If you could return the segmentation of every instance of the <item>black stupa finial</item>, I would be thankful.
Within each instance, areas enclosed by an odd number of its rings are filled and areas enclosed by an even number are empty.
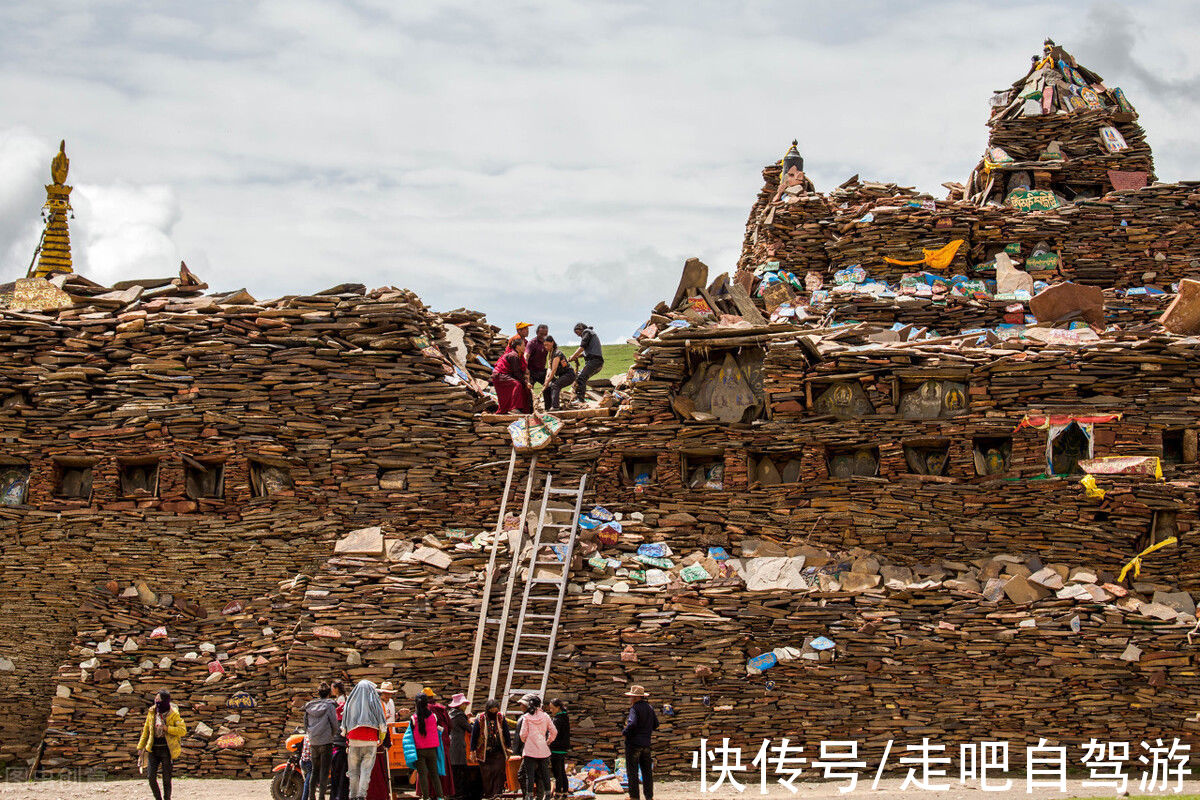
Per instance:
[[[786,175],[793,165],[800,172],[804,172],[804,161],[798,150],[798,140],[794,139],[790,147],[786,153],[782,161],[782,172]]]

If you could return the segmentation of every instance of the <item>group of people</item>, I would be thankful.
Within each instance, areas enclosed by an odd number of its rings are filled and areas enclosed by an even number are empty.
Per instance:
[[[499,413],[532,413],[534,409],[534,385],[541,385],[544,410],[553,410],[561,408],[561,391],[574,382],[575,402],[580,403],[586,399],[587,382],[603,368],[604,361],[601,343],[594,330],[582,322],[576,324],[574,331],[581,343],[569,358],[560,350],[547,325],[537,325],[534,338],[528,339],[531,323],[518,321],[515,334],[508,339],[505,350],[493,369],[492,382],[497,394]],[[578,365],[581,358],[584,364],[577,372],[571,365]]]
[[[389,681],[377,686],[367,679],[358,682],[347,699],[341,681],[318,686],[317,696],[305,706],[306,752],[300,760],[306,776],[303,798],[329,797],[333,800],[373,800],[376,796],[390,799],[388,770],[376,757],[377,749],[390,747],[390,723],[407,720],[403,743],[406,764],[417,773],[417,790],[423,799],[470,800],[499,797],[506,789],[510,754],[523,756],[519,776],[525,796],[533,800],[566,797],[568,790],[565,761],[570,744],[569,719],[564,702],[552,699],[553,719],[541,709],[541,699],[530,694],[520,699],[525,710],[513,731],[500,713],[500,702],[489,699],[482,715],[471,715],[469,700],[459,692],[443,707],[430,687],[414,697],[413,709],[396,710],[394,689]],[[557,782],[551,789],[551,774]]]
[[[537,694],[527,694],[518,699],[523,711],[513,727],[501,714],[501,702],[489,698],[481,715],[471,715],[469,700],[462,693],[454,694],[447,707],[440,704],[435,690],[426,687],[413,701],[413,709],[400,709],[399,718],[408,717],[403,742],[406,763],[417,772],[420,797],[428,799],[480,800],[500,797],[506,791],[510,756],[521,758],[517,777],[525,800],[560,800],[570,795],[566,761],[571,745],[570,720],[565,701],[550,699],[548,714]],[[394,687],[386,681],[378,686],[366,679],[359,681],[348,695],[341,680],[319,684],[316,697],[304,706],[305,735],[300,763],[305,775],[302,798],[338,800],[391,800],[391,780],[386,761],[376,756],[390,747],[390,725],[398,720]],[[156,695],[146,717],[137,751],[139,768],[149,767],[149,780],[155,800],[170,800],[173,765],[187,731],[178,709],[165,689]],[[651,738],[659,723],[643,687],[634,685],[624,695],[632,700],[623,728],[630,800],[653,800]],[[156,777],[162,773],[162,791]]]

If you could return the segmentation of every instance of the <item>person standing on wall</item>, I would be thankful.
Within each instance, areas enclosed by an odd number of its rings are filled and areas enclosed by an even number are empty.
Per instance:
[[[312,800],[319,795],[322,799],[326,798],[332,755],[332,747],[339,724],[337,717],[335,701],[330,698],[331,688],[326,682],[318,685],[317,697],[305,705],[305,724],[312,760],[312,778],[308,782],[308,789],[305,800]]]
[[[528,699],[528,710],[523,717],[519,736],[523,742],[523,766],[525,774],[524,789],[526,800],[547,800],[552,793],[550,763],[551,754],[550,745],[555,740],[557,733],[554,723],[541,707],[541,698],[535,695]]]
[[[173,763],[180,755],[182,738],[187,734],[187,730],[176,705],[172,704],[169,692],[162,690],[156,694],[154,701],[147,713],[137,748],[139,769],[148,766],[148,779],[155,800],[170,800],[172,792]],[[160,770],[162,774],[162,788],[160,793],[157,777]]]
[[[347,694],[344,682],[340,680],[335,680],[330,684],[335,705],[335,712],[338,722],[333,739],[330,775],[331,779],[330,800],[348,800],[348,783],[347,764],[348,746],[346,738],[341,729],[341,723],[347,698]]]
[[[629,787],[628,797],[632,800],[639,800],[639,783],[646,800],[653,800],[653,764],[650,738],[659,725],[656,714],[646,699],[647,695],[643,687],[639,685],[632,685],[625,696],[631,698],[631,706],[624,725],[625,755]]]
[[[576,374],[569,364],[567,357],[558,347],[554,338],[548,336],[546,340],[547,348],[547,366],[543,392],[542,393],[544,408],[547,411],[560,409],[561,390],[575,381]]]
[[[549,701],[549,708],[552,713],[552,719],[556,733],[550,748],[551,769],[555,783],[555,797],[560,799],[567,798],[570,794],[568,777],[566,771],[566,757],[570,748],[570,723],[565,701],[557,698]]]
[[[570,359],[573,363],[577,363],[582,356],[585,365],[579,370],[575,384],[575,400],[579,403],[586,402],[586,392],[588,380],[601,371],[604,365],[604,361],[602,347],[598,337],[594,330],[581,321],[574,328],[574,333],[580,337],[580,345]]]
[[[548,326],[544,324],[539,324],[536,329],[535,337],[528,341],[526,349],[526,358],[531,381],[531,385],[541,385],[545,386],[547,378],[547,348]]]
[[[341,727],[348,741],[347,763],[349,779],[349,800],[365,800],[378,748],[388,731],[382,704],[376,685],[371,681],[363,679],[356,684],[345,705]]]
[[[500,701],[491,697],[486,703],[484,713],[477,716],[472,728],[471,746],[480,765],[483,788],[483,797],[488,798],[497,798],[504,793],[506,787],[508,755],[512,744],[507,722],[500,713]]]

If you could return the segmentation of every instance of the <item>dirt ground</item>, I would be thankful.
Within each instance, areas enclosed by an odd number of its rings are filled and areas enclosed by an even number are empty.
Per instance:
[[[1114,796],[1111,792],[1083,789],[1078,780],[1068,781],[1068,791],[1064,793],[1039,789],[1026,795],[1024,782],[1015,782],[1009,792],[986,792],[976,789],[957,789],[938,792],[909,789],[901,792],[899,779],[881,781],[879,790],[871,790],[869,781],[847,794],[839,793],[837,784],[797,784],[798,792],[794,795],[785,788],[770,783],[768,795],[760,794],[758,784],[747,785],[741,793],[723,786],[715,793],[701,794],[698,782],[668,782],[656,787],[655,800],[683,800],[690,798],[766,797],[775,800],[782,798],[803,798],[807,800],[833,800],[837,798],[869,798],[873,800],[903,800],[922,797],[936,797],[940,800],[994,800],[1001,797],[1014,796],[1039,799],[1050,798],[1088,798]],[[65,798],[88,800],[145,800],[151,796],[145,782],[140,780],[116,780],[101,783],[48,781],[33,783],[0,783],[0,800],[58,800]],[[270,800],[269,783],[265,780],[254,781],[180,778],[174,782],[173,800]],[[1184,794],[1200,794],[1200,781],[1191,781],[1184,784]],[[600,795],[618,800],[624,795]],[[1136,781],[1130,787],[1138,797]]]

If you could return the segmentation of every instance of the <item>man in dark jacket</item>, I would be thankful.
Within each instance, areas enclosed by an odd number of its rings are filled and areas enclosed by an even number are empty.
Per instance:
[[[326,799],[329,780],[332,746],[339,727],[336,711],[336,703],[330,698],[331,690],[329,684],[322,682],[318,688],[318,697],[310,701],[305,707],[305,726],[309,739],[312,757],[313,771],[306,800],[312,800],[317,796],[318,790],[322,800]]]
[[[580,345],[570,358],[572,362],[577,363],[581,356],[584,360],[584,366],[578,370],[575,386],[576,402],[585,402],[587,383],[590,378],[600,372],[604,365],[602,346],[596,333],[583,322],[578,322],[574,328],[574,333],[580,337]]]
[[[625,695],[631,699],[631,706],[624,725],[625,755],[629,787],[628,792],[630,800],[639,800],[639,782],[644,792],[645,800],[653,800],[653,788],[651,738],[659,724],[656,714],[646,699],[647,695],[643,687],[639,685],[632,685]]]

